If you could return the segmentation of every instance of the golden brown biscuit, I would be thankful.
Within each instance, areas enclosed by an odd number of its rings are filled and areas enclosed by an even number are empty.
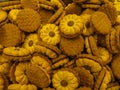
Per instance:
[[[110,4],[105,4],[100,7],[99,10],[100,11],[106,13],[104,14],[108,14],[107,15],[110,20],[113,26],[115,24],[117,17],[117,11],[113,4],[109,3]]]
[[[44,55],[48,56],[50,58],[56,58],[61,54],[61,50],[56,46],[52,45],[49,45],[41,41],[39,41],[38,43],[37,41],[37,46],[35,48],[36,52],[41,53]]]
[[[107,86],[107,84],[111,82],[111,75],[109,71],[104,67],[103,68],[99,74],[96,81],[95,85],[94,90],[99,90],[97,89],[102,90],[106,90]]]
[[[118,53],[119,51],[119,37],[118,39],[119,35],[119,31],[115,30],[115,28],[111,28],[111,33],[107,34],[106,37],[106,45],[107,49],[111,52],[109,53]],[[116,36],[117,33],[118,36]],[[117,38],[117,39],[116,40],[116,38]]]
[[[12,10],[13,9],[21,9],[22,5],[21,7],[21,4],[18,4],[9,6],[1,7],[1,10],[8,11]]]
[[[98,90],[99,89],[102,82],[105,76],[106,72],[106,68],[103,67],[99,74],[95,83],[94,90]]]
[[[39,10],[40,9],[39,0],[20,0],[21,4],[23,8],[30,8],[35,10]],[[28,4],[28,2],[29,2],[29,3]]]
[[[17,47],[6,47],[8,48],[4,48],[2,55],[5,59],[6,58],[11,61],[11,60],[14,61],[25,61],[30,59],[31,57],[30,51],[22,47],[23,48]]]
[[[28,79],[30,82],[38,87],[43,88],[45,88],[49,86],[51,82],[50,77],[50,76],[47,72],[47,71],[43,69],[39,66],[37,66],[30,64],[26,70],[26,74],[28,78]]]
[[[101,70],[103,66],[103,64],[101,58],[97,57],[99,56],[94,56],[90,54],[80,54],[76,59],[76,66],[81,67],[83,67],[91,72],[94,76],[95,77],[98,75]]]
[[[85,37],[85,44],[87,51],[88,54],[91,54],[97,56],[99,55],[97,44],[97,42],[96,42],[94,37],[92,36],[88,36],[90,37]]]
[[[92,4],[84,3],[86,4],[82,4],[81,7],[87,9],[85,8],[90,9],[96,9],[100,8],[100,5],[96,4]]]
[[[108,34],[111,30],[111,23],[109,19],[106,14],[105,14],[102,12],[99,11],[95,12],[93,15],[92,13],[91,20],[92,23],[95,28],[95,32],[97,32],[99,34],[104,34],[102,35]],[[107,24],[106,25],[106,23],[107,23]]]
[[[18,26],[11,23],[10,23],[3,25],[0,29],[0,36],[1,36],[0,40],[0,44],[6,47],[11,46],[15,46],[21,43],[21,38],[22,40],[21,33],[20,29],[17,27]]]
[[[94,78],[92,74],[91,75],[90,71],[85,69],[86,68],[80,67],[76,67],[75,70],[77,71],[80,78],[80,86],[84,86],[88,87],[93,88],[94,84]]]
[[[61,38],[60,44],[60,48],[63,52],[65,54],[72,57],[79,55],[83,50],[84,46],[84,40],[82,36],[81,35],[75,38],[69,39],[62,37]]]
[[[42,25],[43,25],[47,24],[49,19],[53,16],[54,12],[54,11],[49,10],[42,8],[40,8],[39,13],[39,14],[41,17],[41,21]]]
[[[20,4],[20,1],[18,0],[16,1],[10,1],[0,2],[0,7],[11,6],[16,4]]]
[[[31,61],[30,59],[31,64],[35,65],[39,67],[39,66],[45,70],[46,71],[48,72],[46,73],[50,73],[52,68],[52,62],[49,60],[51,59],[49,59],[45,56],[38,54],[40,55],[36,55],[31,58]]]
[[[18,13],[16,20],[16,22],[19,28],[23,31],[28,32],[32,32],[37,31],[37,30],[41,24],[41,20],[39,15],[36,11],[32,9],[27,8],[22,10]]]

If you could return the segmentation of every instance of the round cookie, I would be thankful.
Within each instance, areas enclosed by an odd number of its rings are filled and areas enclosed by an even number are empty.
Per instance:
[[[83,29],[83,21],[85,20],[81,19],[83,18],[75,14],[69,14],[65,16],[64,16],[62,20],[60,22],[59,28],[62,36],[66,37],[67,38],[72,38],[76,37],[82,33]]]
[[[102,12],[98,11],[96,11],[93,15],[92,13],[91,20],[91,21],[95,29],[95,33],[96,32],[99,34],[103,34],[103,35],[107,34],[111,32],[111,22],[106,14]],[[107,24],[106,25],[106,23],[107,23]]]
[[[52,79],[53,87],[57,89],[58,90],[64,90],[66,89],[69,90],[67,89],[71,90],[75,90],[78,86],[80,82],[79,79],[81,78],[79,78],[77,73],[72,69],[71,69],[65,68],[67,69],[59,70],[54,74]]]
[[[39,13],[39,14],[41,17],[41,24],[43,25],[47,24],[49,19],[53,16],[54,12],[54,11],[49,10],[42,8],[40,8]]]
[[[23,8],[30,8],[36,10],[40,9],[39,0],[21,0],[21,4]],[[28,2],[29,2],[29,3],[28,4]]]
[[[30,66],[26,69],[26,74],[28,78],[28,79],[30,82],[38,87],[43,88],[45,88],[49,86],[51,82],[50,77],[50,76],[47,72],[47,71],[43,69],[39,66],[37,66],[30,64],[32,65],[28,65]]]
[[[69,39],[62,37],[61,38],[60,44],[60,48],[63,52],[64,53],[69,56],[73,56],[71,57],[79,55],[83,50],[84,48],[84,40],[82,36],[81,35],[75,38]]]
[[[38,37],[36,33],[32,33],[28,35],[24,41],[23,46],[25,48],[29,50],[32,55],[35,51],[35,48],[36,44],[39,40],[38,41]]]
[[[61,35],[60,37],[60,32],[58,28],[59,27],[54,24],[47,24],[43,26],[41,30],[40,28],[38,31],[38,37],[44,42],[48,44],[55,45],[57,45],[60,41],[60,39]]]
[[[11,46],[15,46],[21,43],[22,39],[21,41],[22,38],[20,29],[15,25],[11,23],[10,23],[3,25],[0,29],[0,36],[1,36],[0,40],[0,44],[6,47]]]
[[[35,10],[27,8],[26,8],[22,10],[18,13],[16,20],[16,22],[19,28],[23,31],[28,32],[32,32],[37,31],[37,30],[41,24],[41,21],[40,16]]]
[[[116,25],[115,24],[117,17],[117,10],[116,9],[112,3],[107,3],[109,4],[105,4],[100,7],[99,10],[100,11],[106,14],[110,20],[112,24],[112,25]]]

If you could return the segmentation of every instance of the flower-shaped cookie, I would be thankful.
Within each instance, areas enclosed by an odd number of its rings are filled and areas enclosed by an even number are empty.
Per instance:
[[[58,28],[59,27],[54,24],[47,24],[43,26],[42,29],[39,29],[39,36],[42,40],[44,42],[48,44],[56,45],[57,44],[60,42],[60,32]]]
[[[23,47],[29,50],[32,55],[35,51],[35,48],[36,44],[38,41],[38,39],[37,34],[31,34],[27,36],[24,42]]]
[[[52,81],[54,88],[56,88],[58,90],[74,90],[78,87],[79,83],[79,79],[77,75],[78,74],[73,73],[73,70],[68,70],[70,69],[66,70],[68,69],[64,70],[60,70],[53,75]]]
[[[63,17],[63,18],[60,22],[60,23],[59,27],[62,35],[68,37],[66,38],[70,38],[75,37],[82,33],[83,27],[83,19],[79,16],[75,14],[70,14]]]

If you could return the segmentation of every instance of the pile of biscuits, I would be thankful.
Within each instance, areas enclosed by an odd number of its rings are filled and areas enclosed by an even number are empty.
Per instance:
[[[120,90],[120,0],[12,0],[10,1],[0,2],[0,90]]]

